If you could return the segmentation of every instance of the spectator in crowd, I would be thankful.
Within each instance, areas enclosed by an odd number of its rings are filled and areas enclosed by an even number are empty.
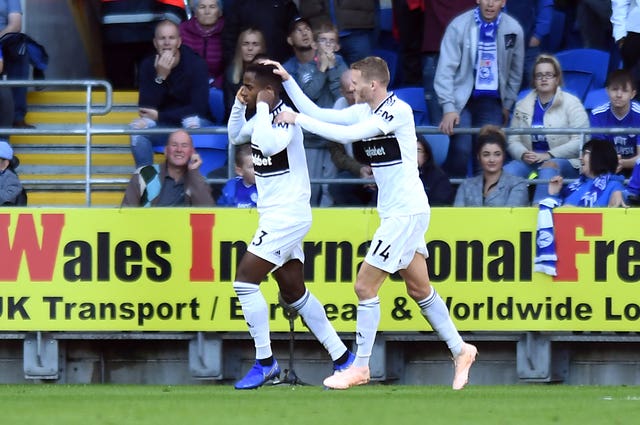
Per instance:
[[[191,0],[190,4],[194,16],[180,24],[180,35],[184,44],[192,49],[206,61],[209,74],[209,86],[218,89],[222,89],[224,69],[222,45],[222,34],[224,26],[224,20],[222,13],[221,0]]]
[[[328,146],[331,155],[331,159],[338,171],[336,177],[341,179],[352,178],[373,179],[372,171],[370,166],[356,160],[353,155],[353,149],[352,144],[345,144],[329,141]],[[329,190],[334,202],[334,206],[365,205],[370,205],[375,204],[376,198],[376,189],[375,184],[369,184],[365,185],[357,184],[340,184],[337,183],[329,185]],[[342,75],[340,79],[340,89],[342,96],[334,104],[333,109],[343,109],[355,104],[355,89],[351,80],[351,72],[348,68]]]
[[[437,65],[439,61],[441,42],[446,29],[452,19],[463,12],[472,8],[476,5],[476,0],[431,0],[424,2],[424,17],[422,43],[422,78],[425,91],[425,98],[431,123],[436,124],[441,122],[443,114],[434,86],[434,82]]]
[[[582,47],[609,51],[612,46],[611,41],[612,29],[612,25],[610,20],[612,11],[612,0],[581,0],[577,2],[576,11],[575,24],[579,31],[582,41]]]
[[[431,206],[451,206],[453,202],[455,193],[454,188],[446,174],[435,161],[431,147],[424,135],[419,134],[417,138],[418,143],[417,148],[418,167],[421,180]]]
[[[371,55],[374,49],[376,30],[376,17],[379,5],[377,0],[342,1],[330,0],[305,0],[300,2],[300,15],[308,20],[313,28],[318,28],[320,24],[330,22],[338,29],[340,38],[340,52],[345,60],[349,64]]]
[[[296,311],[311,331],[327,350],[333,361],[335,370],[343,370],[351,364],[353,357],[332,327],[319,300],[309,292],[304,283],[302,240],[310,229],[312,217],[309,201],[310,187],[301,128],[297,125],[275,124],[275,118],[279,112],[291,109],[280,100],[281,80],[274,72],[275,67],[254,63],[246,68],[243,78],[243,85],[238,92],[228,124],[230,141],[236,145],[250,141],[253,154],[258,198],[259,223],[253,240],[238,265],[233,285],[255,346],[255,364],[243,378],[236,382],[235,388],[240,390],[257,388],[280,376],[280,368],[272,353],[269,325],[269,310],[265,299],[260,290],[260,285],[271,272],[279,287],[281,302],[286,309]],[[248,121],[246,117],[246,108],[254,109],[256,114]]]
[[[577,97],[562,90],[563,81],[562,70],[556,57],[542,53],[536,60],[532,77],[533,90],[517,103],[511,123],[511,128],[589,128],[589,119],[584,107]],[[526,178],[533,174],[543,180],[548,180],[557,175],[561,175],[567,178],[576,178],[579,173],[580,162],[579,155],[582,138],[581,134],[512,134],[508,139],[508,151],[513,160],[505,165],[505,171],[510,174]],[[533,199],[534,203],[545,197],[547,192],[546,184],[541,183],[536,186]]]
[[[340,48],[337,30],[331,24],[323,24],[315,30],[315,36],[309,23],[305,18],[299,18],[292,23],[287,40],[292,47],[295,55],[285,62],[283,66],[302,88],[303,92],[319,106],[324,107],[331,107],[340,96],[340,77],[347,67],[341,56],[336,53]],[[331,159],[326,140],[313,134],[305,134],[305,150],[309,173],[311,179],[335,177],[337,171]],[[328,188],[328,184],[311,184],[311,206],[329,207],[333,204]]]
[[[507,2],[506,11],[518,21],[523,29],[525,45],[525,55],[521,87],[525,87],[531,85],[529,80],[535,60],[540,53],[540,46],[543,38],[549,34],[551,30],[551,24],[554,4],[554,0],[520,0]]]
[[[361,264],[354,287],[358,300],[356,328],[357,340],[356,358],[350,367],[325,379],[322,384],[333,389],[344,389],[368,383],[370,379],[369,363],[381,314],[380,307],[379,290],[390,274],[398,272],[405,282],[408,295],[416,302],[420,311],[432,328],[448,346],[454,361],[453,390],[461,390],[468,382],[468,373],[477,356],[476,347],[463,341],[449,315],[447,306],[431,285],[426,262],[427,251],[424,235],[428,228],[430,207],[417,171],[417,146],[414,120],[411,107],[388,91],[390,76],[386,62],[378,57],[368,57],[351,65],[352,81],[355,90],[356,104],[343,110],[319,108],[302,91],[283,67],[278,66],[278,72],[291,99],[301,112],[283,111],[276,118],[276,123],[297,124],[308,130],[341,143],[353,143],[357,156],[370,162],[379,190],[377,208],[381,221],[364,260]]]
[[[153,43],[156,49],[156,54],[145,59],[140,65],[139,118],[130,123],[133,129],[143,129],[157,127],[172,127],[197,128],[211,124],[208,101],[209,86],[207,66],[204,60],[188,47],[182,45],[178,25],[171,21],[165,20],[157,25]],[[153,146],[162,145],[166,142],[167,135],[131,135],[131,145],[136,167],[153,164]]]
[[[477,156],[481,171],[479,175],[465,179],[459,187],[456,194],[454,206],[477,207],[481,206],[502,207],[520,207],[529,205],[529,198],[528,187],[526,179],[508,174],[503,168],[507,156],[506,147],[506,135],[499,127],[492,125],[486,125],[481,128],[477,138]]]
[[[2,73],[10,80],[25,80],[29,78],[29,58],[26,52],[19,49],[11,43],[5,42],[1,44],[3,68]],[[23,17],[20,0],[5,0],[0,3],[0,37],[2,37],[10,33],[20,33],[22,30],[22,21]],[[25,122],[25,118],[27,111],[27,87],[12,87],[11,89],[13,100],[13,120],[12,125],[14,128],[31,129],[36,127]],[[5,41],[0,39],[1,42]]]
[[[147,207],[192,206],[205,207],[215,205],[210,188],[198,169],[202,162],[195,150],[190,135],[184,130],[179,130],[170,134],[165,145],[165,153],[166,161],[162,164],[146,165],[141,167],[133,174],[127,187],[122,203],[123,207]]]
[[[611,21],[613,28],[613,37],[619,48],[625,69],[634,70],[637,79],[640,65],[640,0],[611,0],[612,6]]]
[[[465,177],[473,149],[471,134],[455,134],[454,128],[458,125],[463,128],[478,127],[488,124],[503,125],[507,123],[510,111],[516,100],[521,84],[524,54],[524,41],[522,28],[516,20],[502,11],[507,0],[478,0],[478,7],[459,15],[448,25],[442,40],[439,60],[434,81],[435,89],[444,114],[439,126],[442,132],[453,136],[444,169],[452,177]]]
[[[267,49],[264,37],[260,30],[253,28],[249,28],[244,30],[239,34],[234,55],[227,68],[224,84],[225,117],[229,116],[237,92],[240,88],[242,84],[242,77],[248,64],[252,62],[257,55],[265,54]]]
[[[632,100],[636,95],[636,87],[634,79],[630,71],[621,69],[610,72],[608,76],[606,86],[609,102],[595,108],[591,111],[590,120],[592,128],[640,128],[640,103]],[[608,140],[614,145],[620,159],[619,164],[620,172],[628,178],[640,156],[640,139],[637,134],[622,133],[618,134],[608,134],[592,134],[593,137]]]
[[[423,30],[425,2],[422,0],[392,0],[392,15],[393,19],[392,30],[392,34],[396,36],[399,49],[399,63],[401,67],[397,81],[397,85],[420,85],[422,82],[422,68],[421,51],[423,36]]]
[[[580,157],[581,173],[579,179],[563,188],[563,177],[558,175],[551,178],[548,187],[548,192],[559,204],[582,207],[626,207],[626,190],[623,176],[616,175],[616,170],[618,166],[618,158],[615,148],[610,142],[600,139],[593,139],[584,144]]]
[[[186,19],[186,8],[183,0],[101,0],[101,31],[103,58],[106,76],[115,89],[133,89],[137,88],[140,61],[150,54],[154,52],[153,45],[148,41],[154,37],[155,27],[160,20],[170,20],[178,24]]]
[[[234,0],[228,8],[223,36],[226,63],[230,62],[236,47],[241,32],[248,28],[258,29],[263,35],[266,42],[267,55],[279,61],[283,61],[289,58],[292,53],[290,46],[287,42],[288,29],[291,22],[299,15],[297,7],[293,0]]]
[[[16,164],[18,163],[17,158],[14,157],[12,148],[7,141],[0,140],[0,206],[9,206],[26,205],[26,196],[23,203],[20,196],[24,196],[23,188],[19,178],[15,171]]]
[[[237,176],[229,180],[222,189],[222,193],[217,202],[217,206],[227,206],[239,208],[251,208],[256,207],[256,204],[258,195],[255,180],[255,175],[253,163],[253,158],[250,144],[247,143],[236,147],[235,156],[235,172]]]
[[[2,86],[0,89],[0,127],[5,128],[12,127],[13,125],[14,108],[13,95],[10,87],[6,86]],[[4,62],[2,56],[2,51],[0,48],[0,75],[3,71]]]

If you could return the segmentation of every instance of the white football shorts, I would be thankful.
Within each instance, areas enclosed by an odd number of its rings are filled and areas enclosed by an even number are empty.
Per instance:
[[[248,247],[248,251],[261,258],[274,264],[276,268],[281,266],[288,261],[293,259],[297,259],[304,263],[304,255],[302,243],[311,226],[311,221],[288,223],[284,220],[279,223],[272,222],[260,224],[251,242]]]
[[[399,270],[406,269],[415,256],[416,252],[428,259],[428,252],[425,240],[425,234],[428,228],[430,219],[430,213],[422,213],[417,215],[383,218],[372,239],[370,247],[365,259],[368,264],[392,274]]]

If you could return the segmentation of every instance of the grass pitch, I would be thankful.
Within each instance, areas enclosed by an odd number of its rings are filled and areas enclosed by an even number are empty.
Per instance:
[[[640,421],[640,387],[552,386],[547,385],[473,386],[459,392],[440,386],[414,386],[370,385],[343,391],[331,391],[315,386],[267,386],[253,391],[237,391],[227,385],[175,386],[91,385],[4,385],[0,386],[1,424],[68,425],[83,424],[118,425],[197,425],[201,424],[266,425],[277,424],[324,425],[381,424],[469,425],[534,424],[631,424]]]

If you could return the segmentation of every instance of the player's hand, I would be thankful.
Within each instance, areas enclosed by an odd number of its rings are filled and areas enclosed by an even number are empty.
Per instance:
[[[289,124],[294,124],[296,120],[298,114],[292,111],[282,111],[277,115],[275,120],[276,124],[284,123]]]
[[[286,71],[282,64],[278,62],[273,60],[268,59],[261,62],[261,63],[265,65],[272,65],[276,67],[276,68],[273,72],[281,77],[283,81],[287,81],[291,78],[290,74]]]
[[[445,113],[439,126],[440,131],[448,135],[453,135],[454,131],[453,132],[454,127],[458,125],[460,120],[460,115],[456,112],[449,112]]]

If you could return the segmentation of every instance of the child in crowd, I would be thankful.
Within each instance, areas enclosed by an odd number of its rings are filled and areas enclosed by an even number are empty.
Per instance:
[[[635,82],[631,71],[620,69],[611,72],[607,78],[606,89],[610,101],[593,109],[590,116],[591,127],[636,128],[640,127],[640,103],[632,100],[636,94]],[[614,144],[619,158],[618,172],[629,177],[637,161],[640,157],[640,151],[638,147],[640,140],[636,134],[623,133],[611,134],[593,134],[592,137],[607,140]]]
[[[222,194],[217,201],[217,206],[227,206],[241,208],[255,208],[258,195],[255,180],[255,176],[253,164],[253,159],[250,144],[245,144],[237,147],[235,155],[235,171],[237,176],[226,183],[222,190]]]
[[[26,200],[23,194],[23,187],[14,169],[17,163],[17,158],[14,157],[12,148],[7,141],[0,141],[0,206],[7,206],[26,205]]]

